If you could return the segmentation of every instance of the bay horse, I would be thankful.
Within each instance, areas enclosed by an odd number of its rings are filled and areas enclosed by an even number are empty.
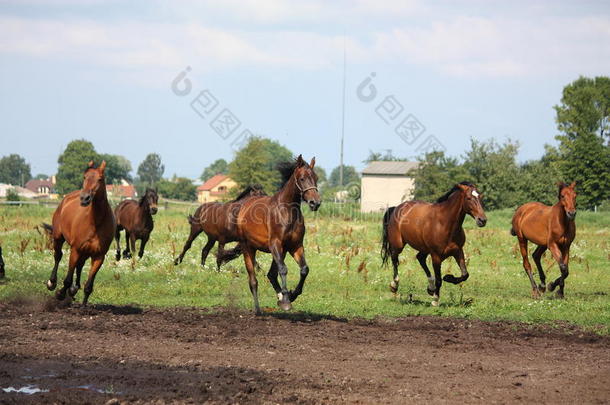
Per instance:
[[[64,286],[55,293],[57,300],[64,300],[67,291],[73,298],[80,288],[81,272],[86,260],[91,258],[91,266],[84,290],[83,305],[87,305],[88,299],[93,290],[94,281],[97,273],[102,265],[113,238],[115,230],[115,222],[112,210],[107,199],[104,171],[106,166],[106,161],[102,162],[98,168],[94,168],[93,161],[90,161],[84,175],[82,189],[72,192],[65,196],[55,211],[53,216],[52,225],[42,224],[52,237],[55,263],[50,278],[46,284],[48,289],[52,291],[56,288],[58,266],[62,257],[62,247],[65,241],[71,246],[67,275],[64,280]],[[76,269],[76,280],[73,285],[73,274]]]
[[[466,265],[463,249],[466,240],[463,228],[463,222],[467,214],[474,218],[479,227],[485,226],[487,220],[481,201],[482,197],[475,185],[469,182],[462,182],[456,185],[434,203],[430,203],[418,201],[407,201],[395,207],[388,208],[383,217],[381,254],[383,266],[387,265],[388,259],[391,258],[393,269],[393,279],[390,285],[391,292],[397,293],[399,282],[398,272],[399,256],[407,243],[417,251],[416,258],[426,274],[429,284],[426,291],[433,296],[432,306],[438,306],[442,281],[457,284],[467,280],[469,276]],[[448,273],[441,279],[441,264],[447,257],[454,257],[461,271],[461,277],[456,277]],[[426,262],[428,255],[432,258],[434,276],[432,276]]]
[[[203,232],[207,235],[207,244],[202,248],[201,259],[201,266],[204,266],[207,257],[214,244],[218,241],[217,267],[218,271],[223,263],[238,257],[241,253],[241,249],[239,245],[232,249],[225,251],[223,246],[227,243],[238,241],[238,237],[236,228],[237,214],[243,203],[249,197],[266,195],[261,185],[256,184],[247,186],[235,199],[227,203],[213,202],[205,203],[199,206],[193,215],[189,215],[187,219],[191,227],[189,235],[181,253],[173,262],[176,266],[181,263],[186,253],[191,247],[192,243],[197,236]]]
[[[146,245],[154,228],[154,224],[152,216],[156,214],[158,210],[158,196],[155,189],[147,188],[144,194],[139,201],[131,200],[125,200],[119,203],[115,209],[114,213],[117,225],[115,233],[116,245],[116,259],[118,262],[121,258],[120,243],[120,236],[121,230],[125,230],[125,241],[126,247],[123,253],[123,258],[127,259],[132,257],[132,250],[135,255],[136,245],[136,240],[140,240],[140,247],[138,257],[142,258],[144,251]]]
[[[531,202],[521,205],[516,211],[512,219],[511,235],[517,236],[523,261],[523,266],[530,280],[532,288],[532,297],[537,298],[546,291],[546,277],[541,262],[542,255],[548,249],[559,265],[561,275],[549,284],[549,290],[553,292],[558,285],[557,297],[564,298],[564,283],[569,274],[568,266],[569,260],[569,251],[576,234],[575,220],[576,212],[576,183],[572,181],[570,185],[560,182],[558,186],[558,202],[551,207],[538,202]],[[538,245],[532,256],[537,267],[541,285],[536,285],[533,277],[531,264],[528,259],[528,241]]]
[[[303,243],[305,231],[304,219],[300,207],[301,202],[305,201],[312,211],[316,211],[321,204],[320,196],[317,187],[317,176],[314,171],[315,157],[307,164],[300,154],[294,162],[287,162],[278,166],[284,183],[279,191],[272,196],[255,197],[244,202],[238,214],[237,227],[245,264],[249,278],[249,285],[253,298],[255,314],[261,314],[257,292],[258,284],[255,272],[256,252],[260,251],[272,254],[273,260],[267,276],[278,297],[278,306],[285,311],[291,309],[291,303],[301,294],[309,269],[305,259]],[[287,267],[284,261],[286,253],[290,254],[300,267],[300,279],[294,291],[288,291],[286,283]],[[277,281],[278,271],[281,278],[281,286]]]

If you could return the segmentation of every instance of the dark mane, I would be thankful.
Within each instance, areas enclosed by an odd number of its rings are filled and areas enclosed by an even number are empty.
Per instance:
[[[139,205],[141,206],[146,202],[146,198],[149,193],[157,194],[155,190],[151,188],[147,188],[145,192],[139,200]]]
[[[248,196],[253,192],[257,191],[263,194],[265,194],[263,190],[263,187],[259,184],[252,184],[254,185],[249,185],[231,202],[235,202],[240,200]]]
[[[280,188],[284,186],[288,181],[296,169],[297,165],[296,161],[284,161],[286,162],[281,162],[276,166],[278,171],[281,173],[282,178],[282,182]]]
[[[440,197],[436,200],[436,203],[440,203],[448,200],[448,199],[455,191],[459,190],[458,184],[455,185],[446,193]],[[459,185],[463,185],[471,187],[475,187],[476,186],[472,183],[468,181],[464,181],[459,183]]]
[[[566,183],[564,182],[559,182],[557,183],[558,187],[558,199],[562,198],[561,197],[561,192],[563,189],[564,188],[570,186]]]

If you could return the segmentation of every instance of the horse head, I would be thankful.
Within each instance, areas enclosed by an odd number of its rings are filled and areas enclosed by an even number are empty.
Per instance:
[[[156,190],[151,188],[147,188],[144,195],[141,199],[139,203],[140,206],[147,206],[151,214],[151,215],[155,215],[158,210],[158,195]]]
[[[487,219],[481,202],[482,194],[477,190],[476,185],[469,182],[463,182],[456,185],[461,191],[464,197],[464,205],[463,205],[465,213],[469,215],[475,219],[477,226],[482,227],[486,226]]]
[[[296,186],[299,190],[303,201],[307,203],[312,211],[317,211],[321,204],[321,199],[317,187],[317,182],[318,178],[314,170],[315,164],[315,156],[308,165],[303,159],[301,154],[299,155],[296,161],[296,167],[293,174]]]
[[[576,186],[576,182],[573,182],[569,185],[560,181],[558,184],[559,189],[558,192],[558,198],[560,203],[564,209],[566,213],[566,217],[570,220],[574,220],[576,215],[576,198],[577,194],[575,188]]]
[[[83,184],[80,193],[80,205],[84,207],[89,206],[98,192],[101,190],[105,191],[105,183],[104,172],[106,165],[105,161],[102,162],[98,168],[94,168],[94,162],[90,161],[84,175]]]

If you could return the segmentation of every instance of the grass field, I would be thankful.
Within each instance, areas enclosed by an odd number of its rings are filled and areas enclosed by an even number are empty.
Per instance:
[[[360,216],[346,208],[331,213],[331,204],[327,204],[316,214],[306,212],[307,233],[305,243],[306,255],[311,270],[303,294],[294,304],[293,310],[342,317],[360,317],[420,315],[433,315],[488,320],[511,320],[529,323],[546,323],[562,327],[567,322],[604,334],[610,334],[610,213],[579,212],[577,219],[577,236],[571,251],[570,275],[566,282],[566,300],[558,300],[549,292],[540,300],[531,299],[529,282],[523,270],[515,238],[508,235],[512,210],[488,212],[488,226],[478,229],[471,218],[466,219],[467,242],[465,248],[471,278],[460,286],[443,283],[440,307],[431,307],[426,290],[427,281],[411,250],[407,248],[401,256],[399,295],[394,295],[388,290],[392,270],[381,267],[379,256],[380,215]],[[206,239],[203,234],[197,239],[181,265],[173,266],[173,259],[180,251],[189,231],[185,214],[194,207],[171,207],[155,216],[155,228],[144,258],[133,266],[131,261],[114,262],[114,243],[97,278],[90,303],[126,304],[160,306],[231,306],[249,309],[253,306],[242,258],[223,266],[221,272],[216,272],[214,256],[210,255],[204,269],[199,264],[201,249]],[[1,206],[0,211],[0,239],[6,264],[7,279],[0,283],[0,299],[10,299],[19,296],[50,296],[43,283],[47,280],[53,263],[52,253],[47,246],[47,239],[34,228],[43,221],[50,222],[53,209],[37,206],[15,207]],[[271,255],[259,253],[258,258],[262,268],[258,275],[261,306],[274,311],[276,297],[266,277]],[[559,275],[558,267],[547,252],[543,260],[550,281]],[[298,267],[289,257],[289,289],[298,282]],[[452,259],[443,264],[443,273],[460,271]],[[65,274],[68,256],[64,256],[58,275],[60,284]],[[82,299],[82,290],[76,298]]]

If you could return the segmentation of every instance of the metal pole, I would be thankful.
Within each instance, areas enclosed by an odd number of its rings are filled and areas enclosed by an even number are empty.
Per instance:
[[[343,73],[342,108],[342,126],[341,135],[340,154],[340,158],[339,185],[343,187],[344,181],[344,175],[343,171],[344,167],[344,145],[345,123],[345,105],[346,83],[346,44],[345,31],[344,33],[344,56]]]

